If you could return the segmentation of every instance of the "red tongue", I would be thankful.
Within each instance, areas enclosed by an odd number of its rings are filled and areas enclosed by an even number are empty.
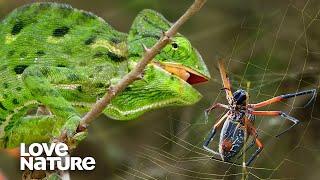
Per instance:
[[[192,85],[193,84],[201,83],[204,82],[209,81],[205,78],[200,76],[190,73],[190,76],[187,80],[188,83]]]

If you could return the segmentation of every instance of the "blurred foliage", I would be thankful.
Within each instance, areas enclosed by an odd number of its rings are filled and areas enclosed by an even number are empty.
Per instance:
[[[234,89],[240,88],[249,89],[250,97],[252,102],[260,101],[280,94],[319,87],[320,59],[320,23],[318,15],[320,11],[320,2],[315,0],[275,1],[249,0],[245,1],[235,0],[229,1],[209,0],[202,11],[185,24],[180,32],[189,38],[193,44],[203,56],[211,72],[213,78],[208,83],[196,86],[202,93],[204,97],[199,103],[191,107],[172,107],[148,113],[135,121],[127,122],[119,122],[102,117],[90,126],[88,139],[81,144],[74,155],[95,157],[97,161],[97,168],[91,172],[70,172],[73,179],[86,179],[90,177],[96,179],[212,179],[241,179],[243,169],[229,164],[215,161],[210,159],[210,155],[201,149],[203,141],[215,121],[222,112],[218,111],[211,115],[208,123],[204,122],[203,110],[214,102],[226,102],[224,95],[220,90],[221,86],[216,63],[217,58],[222,57],[226,60]],[[252,169],[248,169],[248,179],[269,178],[319,179],[320,149],[319,133],[320,121],[319,99],[309,108],[300,108],[308,99],[302,97],[265,108],[276,110],[280,109],[289,113],[304,122],[279,139],[274,137],[279,131],[289,125],[289,122],[276,118],[257,118],[256,125],[259,129],[260,136],[266,147]],[[154,9],[160,12],[171,21],[177,19],[192,2],[192,0],[121,0],[117,1],[105,0],[72,0],[70,1],[55,1],[68,3],[79,9],[84,9],[99,15],[120,31],[127,32],[136,14],[144,8]],[[11,179],[20,179],[19,162],[0,153],[0,169]],[[35,1],[0,0],[0,16],[2,17],[18,6]]]

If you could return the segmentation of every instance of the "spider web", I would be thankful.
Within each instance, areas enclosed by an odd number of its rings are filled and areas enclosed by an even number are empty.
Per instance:
[[[232,4],[209,2],[206,7],[201,13],[203,17],[196,17],[191,23],[201,22],[194,31],[187,32],[192,42],[200,46],[200,50],[206,59],[213,78],[207,85],[198,86],[205,98],[195,106],[181,109],[172,108],[161,112],[166,114],[166,118],[161,120],[168,123],[165,127],[154,127],[150,131],[157,141],[138,144],[133,160],[128,161],[121,166],[114,175],[115,178],[124,179],[261,179],[293,179],[298,178],[313,179],[320,176],[318,171],[320,163],[318,154],[320,150],[320,144],[317,139],[319,135],[317,130],[320,124],[319,107],[319,100],[304,109],[304,104],[309,100],[310,96],[293,98],[287,101],[268,106],[265,110],[281,110],[302,121],[303,122],[278,139],[274,137],[277,134],[290,125],[289,121],[280,118],[258,117],[254,126],[258,128],[259,136],[265,147],[250,168],[243,166],[211,159],[212,155],[202,149],[202,144],[212,126],[223,112],[217,110],[210,115],[209,122],[205,122],[203,112],[212,103],[219,102],[226,103],[224,92],[218,91],[222,86],[216,63],[218,58],[212,58],[213,54],[220,54],[225,59],[234,90],[241,88],[249,92],[251,102],[258,102],[281,94],[292,93],[308,89],[319,89],[319,56],[320,50],[318,30],[320,26],[319,16],[320,10],[319,2],[313,1],[292,1],[285,3],[263,3],[254,2],[246,7],[236,3]],[[242,15],[235,18],[236,14],[229,14],[238,7],[242,10]],[[217,132],[212,148],[217,150],[217,145],[220,131]],[[252,154],[253,149],[244,154],[246,158]],[[151,113],[147,118],[154,118],[158,116]],[[158,123],[160,119],[156,118],[152,123]],[[209,16],[210,20],[205,19],[204,16]],[[224,15],[225,19],[221,20],[220,16]]]

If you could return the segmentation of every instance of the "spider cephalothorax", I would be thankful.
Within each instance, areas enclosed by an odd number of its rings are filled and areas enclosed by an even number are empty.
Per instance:
[[[242,152],[240,156],[255,144],[258,148],[256,150],[251,156],[246,163],[248,166],[263,149],[263,145],[258,138],[257,130],[254,126],[255,116],[279,116],[289,120],[294,124],[277,135],[277,137],[283,134],[300,122],[297,118],[292,117],[281,111],[257,111],[256,109],[269,105],[273,103],[282,101],[289,98],[309,94],[313,94],[313,96],[307,105],[315,99],[316,90],[314,89],[288,94],[277,96],[265,101],[254,104],[248,104],[249,95],[245,90],[239,89],[232,94],[231,86],[222,61],[219,61],[219,67],[220,73],[223,83],[223,88],[226,93],[226,97],[228,101],[228,105],[217,103],[214,104],[205,111],[207,116],[214,108],[224,108],[228,110],[214,125],[203,145],[204,148],[208,151],[219,156],[224,161],[229,161],[233,158],[240,152],[249,136],[253,136],[253,140],[249,146],[244,150]],[[219,152],[212,150],[209,146],[210,142],[212,141],[217,129],[221,127],[222,123],[223,123],[220,136],[219,147]]]
[[[233,97],[235,101],[236,105],[246,105],[247,96],[247,92],[246,91],[242,89],[239,89],[233,93]]]

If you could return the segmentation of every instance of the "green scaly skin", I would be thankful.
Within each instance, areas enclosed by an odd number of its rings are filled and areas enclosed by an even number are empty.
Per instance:
[[[0,148],[10,148],[18,146],[23,142],[29,144],[35,142],[47,142],[54,136],[58,134],[63,130],[67,130],[68,136],[75,136],[78,141],[84,138],[78,134],[74,135],[82,115],[87,112],[95,101],[103,96],[110,85],[115,83],[131,70],[144,53],[142,44],[151,47],[160,37],[162,32],[168,30],[170,23],[163,16],[151,10],[143,10],[135,19],[129,34],[119,32],[114,29],[102,19],[88,12],[75,9],[66,4],[46,3],[34,3],[17,9],[8,15],[0,24]],[[202,95],[189,84],[178,77],[166,71],[159,66],[152,63],[148,65],[144,72],[141,80],[136,81],[119,94],[104,111],[104,115],[119,120],[131,120],[150,110],[167,106],[180,105],[190,105],[196,103]],[[201,57],[186,38],[179,34],[173,38],[173,42],[178,44],[178,48],[169,44],[155,57],[154,62],[178,64],[191,69],[207,78],[211,77]],[[46,108],[46,113],[41,113],[39,106]]]

